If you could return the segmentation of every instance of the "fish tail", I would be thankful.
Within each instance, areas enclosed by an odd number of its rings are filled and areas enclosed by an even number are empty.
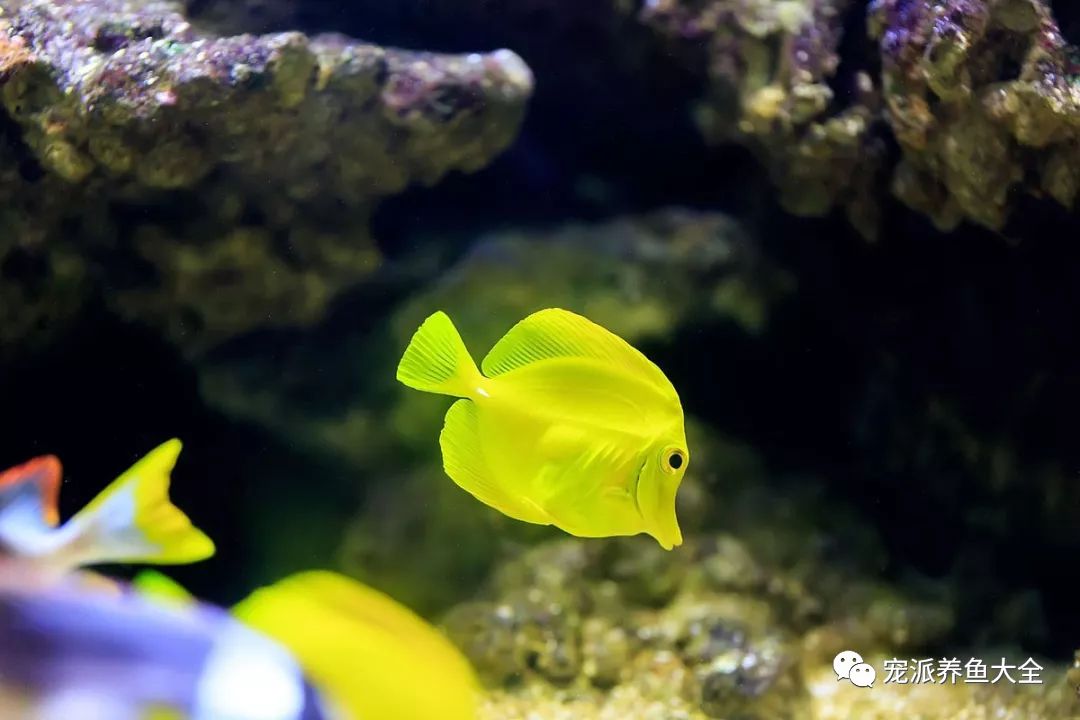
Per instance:
[[[481,378],[480,372],[465,346],[461,337],[450,318],[444,312],[440,311],[428,317],[413,336],[397,368],[397,379],[407,386],[422,391],[459,397],[472,397]]]
[[[181,441],[174,439],[159,446],[113,482],[60,530],[67,538],[64,547],[57,554],[57,563],[72,568],[89,565],[121,563],[185,564],[206,559],[214,554],[215,548],[210,538],[193,526],[189,518],[170,501],[168,493],[171,473],[181,449]]]

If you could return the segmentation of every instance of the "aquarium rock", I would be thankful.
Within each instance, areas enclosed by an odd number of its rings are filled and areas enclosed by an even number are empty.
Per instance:
[[[200,352],[252,328],[316,323],[332,297],[370,274],[380,259],[367,230],[367,218],[376,201],[414,184],[433,184],[452,170],[471,172],[483,167],[515,138],[533,82],[531,70],[512,51],[451,55],[393,50],[333,35],[307,36],[298,32],[221,37],[196,31],[174,3],[155,0],[3,0],[0,4],[0,81],[6,161],[0,171],[0,262],[27,255],[30,272],[12,272],[20,301],[33,303],[31,284],[81,271],[109,290],[109,301],[121,314],[156,326],[187,351]],[[4,323],[3,332],[13,336],[19,328]]]
[[[1076,64],[1077,50],[1064,40],[1048,3],[1038,0],[995,2],[973,0],[939,3],[876,0],[870,10],[870,33],[879,43],[883,82],[887,90],[887,118],[904,156],[892,179],[895,193],[908,204],[930,216],[939,227],[949,229],[964,219],[995,229],[1001,228],[1010,215],[1013,197],[1019,190],[1051,198],[1072,209],[1077,186],[1076,149],[1080,131],[1080,96],[1076,84],[1080,69]]]
[[[820,216],[837,206],[844,208],[853,225],[870,237],[877,232],[879,199],[875,192],[886,156],[879,130],[881,97],[872,74],[864,71],[838,73],[842,60],[839,49],[849,14],[857,11],[849,0],[766,0],[687,2],[683,0],[656,0],[644,4],[639,18],[691,61],[705,67],[706,91],[694,109],[697,124],[710,144],[738,143],[753,148],[779,189],[781,205],[794,214]]]
[[[1049,0],[875,0],[867,4],[845,0],[604,0],[571,4],[542,0],[499,5],[475,0],[356,2],[344,20],[334,2],[211,0],[197,5],[208,23],[237,28],[305,22],[330,27],[336,22],[365,23],[431,41],[481,28],[481,37],[496,38],[521,51],[543,78],[558,78],[543,87],[545,112],[590,109],[582,134],[593,124],[630,142],[630,127],[649,128],[674,113],[691,114],[704,139],[714,146],[738,144],[752,149],[776,185],[782,205],[795,215],[822,216],[839,207],[866,237],[877,236],[883,203],[890,193],[946,230],[964,220],[997,230],[1012,216],[1017,195],[1047,197],[1071,210],[1080,182],[1077,143],[1080,124],[1078,49],[1065,38]],[[643,90],[662,101],[650,106],[636,100]],[[625,119],[614,118],[603,107],[622,109]]]
[[[948,604],[900,588],[877,585],[854,566],[841,573],[851,592],[836,594],[828,578],[838,573],[805,546],[786,565],[775,565],[760,557],[757,548],[732,535],[691,538],[681,551],[693,559],[672,597],[659,605],[643,604],[622,591],[632,583],[626,562],[648,550],[648,539],[594,540],[565,539],[538,546],[499,569],[479,599],[454,607],[444,618],[444,627],[480,670],[490,690],[480,717],[484,720],[587,718],[622,720],[714,719],[765,720],[835,720],[919,717],[928,720],[969,720],[983,718],[1046,720],[1075,716],[1075,691],[1062,665],[1043,661],[1042,684],[885,684],[883,672],[870,692],[836,680],[831,660],[838,651],[854,646],[881,669],[884,658],[921,657],[919,650],[936,647],[950,636],[952,624],[933,621],[934,616],[949,617]],[[834,600],[811,624],[793,619],[784,600],[769,589],[786,584],[793,575],[812,578],[801,593]],[[875,609],[884,596],[889,608],[926,630],[916,637],[882,632]],[[755,582],[741,585],[710,580],[704,568],[730,562],[746,567]],[[650,575],[656,568],[646,563],[638,572]],[[535,581],[555,573],[558,583]]]
[[[740,142],[755,148],[778,186],[782,204],[794,214],[822,215],[838,205],[865,236],[876,235],[881,197],[887,186],[903,203],[929,216],[940,229],[951,229],[964,220],[997,230],[1004,228],[1019,193],[1051,198],[1071,210],[1080,181],[1076,149],[1080,132],[1079,51],[1064,39],[1048,2],[1033,0],[994,2],[986,0],[876,0],[868,5],[865,30],[854,15],[864,13],[864,5],[843,0],[756,2],[657,0],[645,4],[641,17],[679,47],[702,46],[710,88],[697,109],[698,123],[711,143]],[[894,162],[884,142],[887,137],[899,143],[900,157]]]

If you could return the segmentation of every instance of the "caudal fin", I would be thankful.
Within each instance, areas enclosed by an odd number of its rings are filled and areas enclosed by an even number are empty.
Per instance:
[[[189,518],[170,501],[168,494],[171,473],[181,449],[181,441],[173,439],[155,449],[117,479],[58,531],[65,537],[65,543],[57,554],[57,562],[71,568],[89,565],[120,563],[183,564],[195,562],[211,557],[215,551],[214,543],[192,524]]]
[[[470,663],[441,632],[386,595],[339,574],[323,571],[309,571],[295,575],[256,591],[233,610],[238,619],[281,643],[292,652],[313,682],[346,717],[385,720],[476,720],[480,686]],[[417,692],[417,669],[423,669],[423,692]]]
[[[460,335],[449,317],[443,312],[439,311],[428,317],[413,336],[397,368],[397,379],[407,386],[422,391],[459,397],[471,397],[481,376],[477,367],[467,350]]]

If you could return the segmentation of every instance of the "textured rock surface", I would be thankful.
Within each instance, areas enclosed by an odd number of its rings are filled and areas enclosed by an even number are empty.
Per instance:
[[[863,233],[872,236],[877,232],[877,207],[887,182],[902,201],[925,214],[945,230],[965,219],[996,230],[1005,226],[1017,191],[1047,196],[1072,209],[1077,186],[1075,147],[1080,120],[1075,49],[1064,41],[1048,5],[1041,0],[990,2],[983,0],[875,0],[867,11],[867,31],[876,48],[861,48],[861,38],[847,38],[843,57],[838,53],[843,33],[863,32],[861,25],[850,20],[863,6],[840,0],[804,2],[691,2],[660,0],[646,4],[642,17],[679,44],[705,43],[711,90],[697,112],[702,129],[712,142],[749,141],[768,164],[786,207],[797,214],[820,215],[839,204]],[[884,126],[901,147],[901,160],[893,166],[880,139]]]
[[[852,222],[866,235],[873,236],[878,230],[877,179],[885,159],[883,143],[874,131],[880,117],[880,99],[872,76],[865,71],[838,73],[840,64],[839,46],[850,13],[857,11],[848,0],[713,0],[705,2],[657,0],[644,4],[639,18],[684,52],[692,48],[707,72],[707,92],[695,109],[698,124],[708,142],[713,144],[735,142],[751,146],[762,160],[779,190],[782,204],[794,214],[820,216],[837,206],[844,208]]]
[[[1076,151],[1080,119],[1077,52],[1062,36],[1048,3],[1043,0],[940,0],[876,0],[868,5],[865,30],[859,21],[864,5],[843,0],[715,0],[708,2],[657,0],[645,4],[640,16],[679,45],[703,47],[710,81],[708,95],[698,108],[699,124],[711,142],[749,142],[769,166],[785,206],[795,214],[820,215],[839,205],[866,236],[876,235],[878,207],[887,186],[907,205],[929,216],[941,229],[952,229],[962,220],[1000,230],[1009,218],[1018,192],[1049,197],[1071,210],[1080,181]],[[881,142],[886,133],[898,142],[902,156],[895,164]],[[863,31],[875,45],[864,47]]]
[[[374,202],[413,183],[433,183],[452,170],[473,171],[485,164],[514,139],[533,84],[530,70],[510,51],[456,56],[388,50],[334,36],[308,37],[298,33],[220,38],[196,32],[173,3],[144,0],[8,0],[0,4],[0,84],[8,158],[0,172],[0,259],[20,288],[4,291],[30,306],[6,311],[35,316],[33,285],[80,272],[110,290],[108,301],[125,315],[152,322],[187,350],[203,350],[246,330],[271,325],[304,325],[317,321],[333,296],[370,273],[379,262],[365,225]],[[8,341],[18,338],[19,326],[3,323]]]
[[[894,189],[906,203],[928,214],[942,228],[950,228],[964,218],[995,229],[1002,226],[1010,213],[1010,194],[1019,189],[1051,197],[1069,209],[1073,206],[1078,180],[1075,149],[1080,129],[1080,96],[1076,89],[1076,49],[1065,42],[1047,4],[1041,0],[1012,0],[1008,2],[961,1],[936,3],[877,0],[870,10],[871,33],[879,41],[890,124],[905,156],[894,177]]]
[[[885,684],[884,659],[928,656],[925,649],[947,644],[953,616],[940,588],[907,591],[866,580],[868,567],[855,563],[840,571],[837,556],[825,561],[812,544],[790,545],[783,531],[759,548],[730,535],[697,536],[675,554],[664,553],[635,538],[612,541],[563,540],[540,546],[499,568],[482,599],[455,607],[445,618],[446,630],[478,667],[493,690],[483,708],[482,718],[608,718],[624,720],[731,718],[763,720],[840,720],[917,717],[929,720],[967,720],[997,718],[1039,720],[1076,717],[1076,691],[1063,666],[1043,661],[1042,684]],[[837,681],[831,663],[836,652],[855,647],[879,670],[878,681],[870,691]],[[656,569],[665,568],[678,579],[658,596],[633,596],[632,588],[654,586]],[[762,561],[762,554],[787,556],[786,564]],[[835,526],[819,530],[827,537]]]
[[[403,38],[445,38],[447,26],[505,41],[543,65],[543,76],[561,79],[551,107],[572,107],[574,103],[633,108],[631,123],[648,124],[648,105],[619,105],[645,83],[650,88],[698,83],[703,87],[692,111],[706,140],[714,144],[739,143],[752,148],[769,171],[785,207],[796,214],[819,216],[841,207],[862,234],[873,237],[880,231],[880,205],[889,191],[946,230],[963,220],[1000,230],[1010,217],[1018,194],[1048,197],[1071,210],[1080,181],[1076,134],[1080,131],[1077,49],[1065,40],[1048,0],[876,0],[868,4],[839,0],[662,0],[584,3],[571,7],[548,0],[503,5],[471,0],[404,0],[399,3],[358,2],[346,22],[405,28]],[[247,2],[219,0],[198,4],[207,16],[233,24],[305,22],[330,26],[341,20],[333,3]],[[592,38],[596,53],[575,53],[583,37]],[[554,56],[546,50],[558,43],[569,49]],[[667,102],[652,111],[670,113]]]

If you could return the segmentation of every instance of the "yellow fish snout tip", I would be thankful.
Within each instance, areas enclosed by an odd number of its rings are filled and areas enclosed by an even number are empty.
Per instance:
[[[671,551],[683,544],[683,538],[680,532],[677,529],[674,536],[657,533],[653,535],[653,536],[664,550]]]

